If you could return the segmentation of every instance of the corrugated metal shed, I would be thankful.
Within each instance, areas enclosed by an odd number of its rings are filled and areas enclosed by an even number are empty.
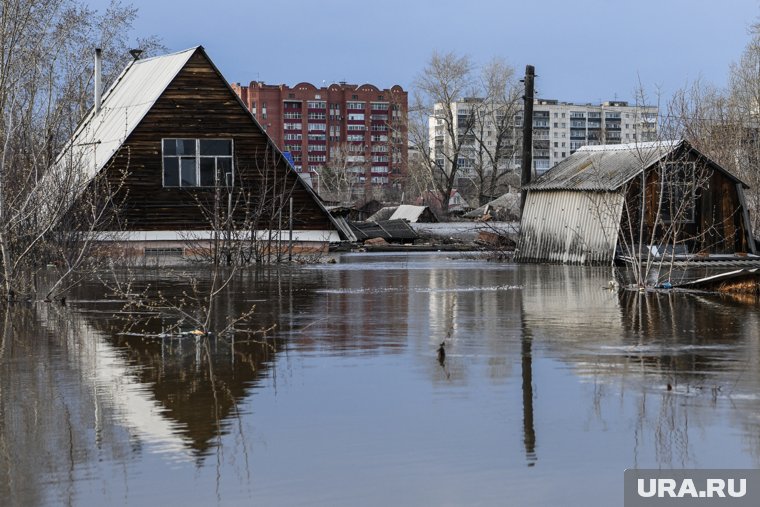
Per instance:
[[[622,214],[624,199],[623,192],[580,192],[572,191],[530,192],[526,204],[521,223],[521,234],[515,258],[518,262],[545,262],[575,264],[612,264],[618,240],[618,230]]]
[[[515,259],[524,262],[550,262],[576,264],[610,264],[614,261],[628,183],[666,159],[687,158],[700,161],[741,192],[745,184],[696,150],[685,140],[615,145],[589,146],[580,149],[526,186],[528,191],[521,223],[521,235]],[[705,227],[710,228],[715,226],[709,223]]]

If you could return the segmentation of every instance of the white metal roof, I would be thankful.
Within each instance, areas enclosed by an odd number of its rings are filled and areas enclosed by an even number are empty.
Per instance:
[[[634,143],[598,145],[586,145],[581,147],[576,151],[600,151],[604,152],[613,151],[629,151],[633,150],[644,151],[652,150],[661,151],[671,151],[681,144],[681,140],[660,140],[662,141],[640,142]]]
[[[57,159],[54,169],[77,168],[83,169],[85,181],[93,177],[103,168],[137,126],[194,53],[198,47],[194,47],[180,52],[142,60],[132,61],[103,96],[100,110],[91,109],[81,122],[71,139]]]
[[[418,206],[402,204],[396,209],[390,218],[390,220],[404,219],[414,223],[418,221],[423,213],[428,208],[425,206]]]

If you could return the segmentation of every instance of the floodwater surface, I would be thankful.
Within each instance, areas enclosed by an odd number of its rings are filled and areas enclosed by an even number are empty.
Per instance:
[[[0,345],[0,504],[41,505],[488,506],[622,506],[623,471],[627,468],[760,468],[760,316],[758,301],[678,293],[640,293],[607,289],[612,270],[556,266],[521,266],[439,254],[382,255],[346,254],[333,264],[240,272],[213,305],[215,322],[227,322],[253,308],[253,323],[231,336],[168,335],[177,317],[158,313],[139,326],[125,327],[119,298],[92,283],[70,297],[67,305],[12,306],[5,314]],[[190,279],[204,280],[204,269],[138,272],[135,285],[158,287],[166,294],[189,294]]]

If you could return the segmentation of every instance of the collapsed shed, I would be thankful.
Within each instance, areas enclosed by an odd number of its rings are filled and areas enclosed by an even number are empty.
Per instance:
[[[748,186],[685,141],[657,142],[583,147],[529,184],[521,225],[521,235],[515,258],[521,262],[543,262],[577,264],[611,264],[616,258],[647,252],[660,256],[677,252],[697,255],[756,253],[743,191]]]

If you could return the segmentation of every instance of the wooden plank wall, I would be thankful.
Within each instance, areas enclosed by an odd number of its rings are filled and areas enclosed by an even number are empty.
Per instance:
[[[122,188],[124,199],[119,215],[122,227],[126,230],[209,230],[211,226],[208,210],[213,208],[215,190],[208,189],[163,188],[161,138],[225,138],[234,140],[236,183],[233,201],[235,221],[240,225],[266,192],[269,199],[283,197],[282,227],[287,228],[288,196],[294,199],[294,228],[305,230],[334,230],[326,213],[318,204],[297,175],[268,143],[268,138],[244,108],[201,50],[197,50],[143,120],[127,139],[106,170],[108,180],[115,183],[123,174],[127,174]],[[267,211],[261,218],[258,228],[263,229],[278,225],[280,217]],[[223,191],[222,208],[227,209],[227,194]]]
[[[705,160],[690,153],[684,156],[697,163],[697,173],[701,165],[709,174],[707,185],[699,189],[697,199],[694,222],[681,225],[681,235],[694,254],[699,252],[712,254],[725,253],[748,252],[749,248],[746,238],[746,229],[735,182],[724,173],[710,164],[705,167]],[[659,172],[652,170],[646,175],[646,214],[645,241],[649,242],[659,198]],[[629,188],[627,198],[633,216],[634,224],[638,223],[639,204],[640,198],[638,179]]]

